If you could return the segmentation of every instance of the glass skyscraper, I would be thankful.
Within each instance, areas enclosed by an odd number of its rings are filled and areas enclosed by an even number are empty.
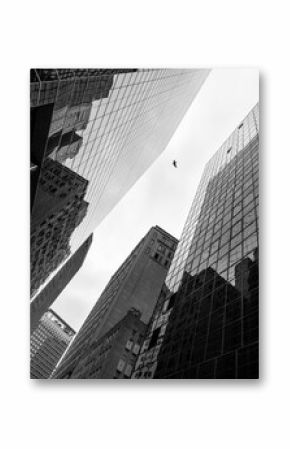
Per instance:
[[[155,69],[94,69],[82,70],[62,69],[58,70],[34,69],[31,73],[31,276],[31,293],[32,299],[63,264],[68,257],[77,250],[102,220],[165,148],[191,103],[208,75],[209,70]]]
[[[258,378],[259,372],[258,343],[259,339],[258,324],[258,268],[259,226],[258,222],[259,186],[259,110],[257,104],[237,127],[207,164],[182,233],[181,239],[176,251],[155,310],[132,377],[141,378]]]

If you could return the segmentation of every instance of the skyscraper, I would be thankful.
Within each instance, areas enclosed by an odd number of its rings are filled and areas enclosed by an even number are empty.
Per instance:
[[[88,184],[88,181],[53,159],[47,159],[42,166],[40,179],[34,204],[34,209],[31,220],[31,295],[34,296],[38,290],[52,273],[61,265],[71,253],[70,242],[71,235],[84,218],[87,212],[88,204],[84,199]]]
[[[51,234],[49,229],[50,219],[56,220],[60,235],[65,236],[66,243],[50,262],[45,254],[41,254],[40,260],[35,254],[40,250],[39,245],[43,240],[34,235],[35,240],[32,244],[32,296],[46,282],[49,274],[56,272],[67,257],[78,249],[95,228],[137,180],[163,151],[191,103],[199,91],[210,70],[154,69],[95,69],[81,70],[63,69],[57,70],[36,69],[31,71],[31,189],[32,233],[35,233],[34,224],[36,220],[44,226],[39,233],[49,234],[51,242],[56,242],[56,237]],[[74,190],[78,199],[69,208],[61,207],[62,217],[54,218],[48,212],[47,203],[53,204],[56,191],[67,181],[62,177],[70,178],[69,187],[70,195],[74,197]],[[66,229],[66,215],[79,216],[75,223],[71,222],[69,233]],[[44,196],[43,189],[46,185],[50,190]]]
[[[31,303],[30,312],[30,324],[31,334],[37,326],[40,319],[71,280],[80,268],[84,261],[92,242],[93,237],[91,234],[88,238],[72,256],[64,263],[60,269],[45,286],[33,300]]]
[[[45,379],[49,378],[65,350],[75,334],[74,330],[53,311],[49,309],[42,317],[37,328],[36,328],[31,337],[31,354],[30,377],[34,379]]]
[[[258,188],[259,112],[257,104],[234,131],[207,164],[183,230],[182,236],[167,276],[133,374],[133,378],[256,378],[259,376],[258,336],[258,214],[259,192]]]
[[[61,361],[56,371],[55,378],[70,377],[77,366],[82,363],[82,359],[87,357],[93,344],[114,327],[127,313],[132,307],[141,312],[140,318],[145,324],[149,322],[176,247],[178,240],[156,225],[147,233],[113,276],[109,282]]]

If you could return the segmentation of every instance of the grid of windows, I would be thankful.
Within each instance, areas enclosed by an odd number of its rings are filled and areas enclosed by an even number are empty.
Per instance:
[[[75,175],[76,189],[80,178],[87,181],[84,199],[88,206],[80,221],[68,232],[64,224],[57,244],[62,245],[62,233],[69,242],[65,245],[72,253],[82,244],[100,222],[166,147],[177,126],[207,77],[209,70],[199,69],[193,70],[171,69],[107,69],[84,70],[56,69],[51,70],[39,69],[31,71],[31,103],[36,123],[32,123],[32,162],[41,169],[33,179],[38,179],[36,191],[36,203],[32,210],[32,228],[41,203],[45,200],[54,199],[59,187],[56,179],[50,179],[49,184],[50,192],[43,193],[44,161],[48,159],[61,165],[64,171]],[[51,271],[61,264],[68,253],[64,253],[54,264],[44,259],[44,263]],[[43,136],[44,120],[49,123],[47,136]],[[38,275],[36,286],[47,279],[47,274],[42,278]],[[53,244],[51,239],[45,242],[48,252]],[[53,109],[44,109],[51,104]],[[61,172],[58,181],[63,181]],[[34,261],[34,252],[32,252],[32,264]],[[39,141],[43,142],[42,148]]]
[[[75,331],[71,328],[56,314],[50,310],[44,314],[40,321],[38,326],[31,336],[31,350],[30,377],[35,379],[40,378],[46,379],[49,378],[70,342],[75,334]]]
[[[258,376],[258,212],[259,197],[258,180],[259,174],[258,139],[259,125],[258,106],[257,104],[207,164],[166,279],[163,295],[159,300],[133,377],[166,377],[239,377],[254,378]],[[175,304],[172,309],[168,306],[171,299]]]
[[[258,106],[256,106],[244,120],[244,126],[235,130],[209,162],[206,167],[183,231],[180,243],[177,249],[167,277],[167,284],[169,289],[174,292],[178,290],[184,269],[194,274],[207,267],[206,259],[209,265],[216,269],[218,261],[223,262],[223,253],[228,251],[223,247],[230,242],[233,249],[243,240],[255,232],[258,239],[257,225],[258,205]],[[233,280],[233,270],[228,270],[225,276],[228,281]],[[246,229],[243,237],[238,231],[242,231],[242,224],[243,229],[252,224],[251,229]],[[228,147],[232,147],[231,153],[227,153]],[[206,251],[210,249],[209,258]]]

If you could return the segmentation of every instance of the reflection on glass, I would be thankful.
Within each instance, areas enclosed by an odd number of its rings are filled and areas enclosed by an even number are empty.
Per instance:
[[[108,213],[165,148],[183,116],[208,75],[209,70],[127,69],[31,69],[31,168],[31,293],[33,297],[55,271],[60,268],[68,256],[76,251]]]
[[[34,206],[31,223],[31,295],[33,295],[49,276],[70,254],[70,239],[72,234],[75,229],[83,220],[87,212],[88,204],[84,199],[86,191],[88,185],[88,181],[70,170],[59,163],[48,158],[43,163],[34,202]]]
[[[207,164],[166,279],[163,294],[159,299],[145,343],[138,360],[133,377],[138,378],[166,377],[187,378],[258,378],[258,105],[256,105],[239,126],[231,135]],[[155,343],[151,345],[154,334]],[[166,306],[171,302],[171,307]]]

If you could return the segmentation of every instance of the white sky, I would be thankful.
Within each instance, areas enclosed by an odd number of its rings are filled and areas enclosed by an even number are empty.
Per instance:
[[[205,164],[258,100],[259,90],[258,70],[254,69],[213,69],[164,152],[130,190],[94,232],[93,242],[83,266],[54,303],[52,308],[77,331],[80,327],[111,277],[134,247],[152,226],[159,225],[179,239]],[[172,159],[177,159],[178,170],[172,166]]]

